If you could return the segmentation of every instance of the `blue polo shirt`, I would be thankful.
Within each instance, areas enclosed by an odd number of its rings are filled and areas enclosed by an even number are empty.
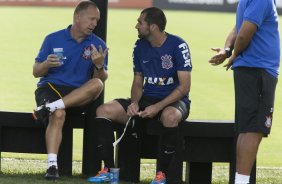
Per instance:
[[[70,31],[71,25],[64,29],[47,35],[36,58],[35,57],[35,62],[41,62],[45,61],[50,54],[54,54],[54,51],[60,51],[61,56],[60,60],[63,64],[58,67],[50,68],[46,76],[41,77],[37,85],[38,87],[43,85],[49,82],[53,84],[75,87],[79,87],[90,79],[92,74],[94,70],[94,65],[91,60],[91,43],[98,49],[100,44],[104,50],[106,46],[105,42],[93,33],[90,35],[80,43],[77,43],[71,36]],[[108,56],[106,56],[104,64],[106,70],[108,63]]]
[[[167,33],[168,36],[162,46],[158,47],[152,47],[150,43],[145,39],[141,39],[137,40],[134,49],[133,56],[134,68],[134,72],[140,72],[144,75],[144,80],[143,95],[146,96],[162,99],[171,94],[174,89],[179,85],[179,81],[177,71],[185,71],[190,72],[192,69],[192,65],[190,55],[190,51],[187,43],[182,39],[177,36],[173,35]],[[188,105],[190,103],[188,94],[181,99]]]
[[[268,72],[275,77],[277,77],[279,73],[280,53],[280,40],[278,26],[278,16],[274,0],[240,0],[238,6],[237,10],[236,23],[236,29],[237,33],[239,32],[243,21],[248,21],[253,23],[257,26],[257,30],[252,39],[249,45],[235,60],[233,64],[233,68],[242,66],[251,67],[264,68]]]

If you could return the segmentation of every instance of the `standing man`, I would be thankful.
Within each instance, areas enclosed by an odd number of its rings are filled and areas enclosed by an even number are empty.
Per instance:
[[[64,125],[66,114],[65,109],[72,107],[82,107],[88,103],[97,99],[103,89],[103,83],[107,78],[107,66],[108,60],[107,53],[108,49],[103,40],[96,36],[93,32],[100,18],[100,13],[98,8],[94,2],[88,1],[82,1],[76,6],[73,17],[73,24],[62,30],[50,34],[46,37],[36,58],[33,67],[33,76],[40,77],[35,94],[36,102],[38,107],[34,110],[34,118],[48,125],[45,134],[48,157],[48,167],[45,179],[55,179],[59,178],[57,162],[57,156],[62,138],[62,129]]]
[[[238,134],[236,152],[237,156],[235,184],[245,184],[249,183],[250,174],[258,151],[259,145],[263,137],[267,137],[270,132],[272,124],[275,89],[277,81],[280,59],[280,41],[278,27],[278,18],[275,0],[240,0],[237,8],[236,25],[227,38],[225,44],[225,49],[217,48],[211,49],[218,53],[208,61],[213,65],[220,65],[225,59],[231,57],[225,66],[228,70],[231,66],[234,72],[235,96],[235,114],[236,130]],[[232,54],[232,47],[234,49]]]
[[[139,21],[135,27],[138,31],[139,38],[135,44],[133,53],[134,77],[131,89],[131,99],[116,99],[101,106],[96,110],[97,116],[94,124],[96,132],[93,135],[94,146],[98,150],[100,159],[104,160],[106,168],[102,169],[97,176],[89,178],[88,181],[93,182],[104,182],[110,180],[110,175],[107,168],[114,167],[113,150],[114,137],[113,132],[112,122],[116,122],[125,124],[130,117],[152,118],[159,122],[163,125],[162,133],[160,140],[158,162],[158,171],[155,178],[151,184],[161,184],[170,183],[177,184],[182,182],[182,157],[180,156],[182,152],[182,139],[179,133],[178,124],[189,116],[190,105],[189,94],[191,82],[191,72],[192,68],[189,48],[186,42],[179,37],[165,32],[166,20],[164,12],[161,9],[154,7],[143,9],[137,21]]]

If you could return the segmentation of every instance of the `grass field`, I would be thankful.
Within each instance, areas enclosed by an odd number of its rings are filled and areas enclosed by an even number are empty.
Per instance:
[[[45,184],[50,183],[50,181],[46,181],[43,177],[46,167],[45,161],[39,160],[5,159],[2,162],[2,167],[3,175],[0,174],[0,184],[15,184],[19,183],[24,184],[28,184],[33,182],[37,184]],[[257,169],[257,184],[282,184],[282,168],[265,167],[261,167]],[[73,165],[73,177],[63,177],[54,183],[61,184],[80,184],[87,183],[86,178],[80,175],[81,171],[81,162],[74,162]],[[228,169],[230,169],[226,166],[218,165],[213,167],[212,184],[224,184],[228,183]],[[141,180],[140,184],[144,184],[149,183],[154,175],[155,171],[155,164],[141,164]],[[120,182],[120,184],[131,184],[124,182]],[[185,172],[185,165],[184,170]]]
[[[72,18],[73,8],[13,7],[0,7],[0,21],[1,25],[0,36],[0,59],[1,63],[0,74],[0,82],[1,86],[0,95],[0,110],[5,111],[25,111],[30,112],[35,106],[34,97],[33,93],[36,87],[37,80],[32,77],[32,66],[36,55],[46,34],[64,28],[72,22]],[[210,51],[210,47],[223,46],[225,38],[233,26],[235,19],[235,14],[231,13],[215,13],[180,11],[166,11],[168,21],[167,32],[178,35],[185,39],[188,43],[191,51],[193,67],[192,80],[192,86],[190,95],[192,102],[190,119],[233,119],[234,115],[234,103],[233,80],[232,71],[226,72],[222,66],[216,67],[209,65],[208,60],[214,53]],[[125,10],[109,9],[108,16],[108,29],[107,44],[109,48],[109,77],[106,83],[105,100],[106,101],[119,97],[128,97],[130,89],[132,76],[132,62],[131,58],[133,45],[137,37],[137,33],[134,27],[140,12],[139,10]],[[279,82],[277,88],[273,128],[272,133],[269,138],[264,140],[259,151],[258,162],[258,166],[282,167],[282,151],[280,131],[282,127],[281,120],[282,122],[282,86]],[[74,157],[77,161],[81,159],[81,131],[77,130],[75,138],[74,149],[75,154]],[[4,157],[14,157],[45,158],[37,155],[26,155],[5,153]],[[282,79],[281,74],[278,80]]]

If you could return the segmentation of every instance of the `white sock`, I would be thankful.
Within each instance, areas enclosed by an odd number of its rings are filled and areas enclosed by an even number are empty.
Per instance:
[[[53,112],[58,109],[65,109],[65,105],[62,99],[58,99],[60,100],[57,100],[51,103],[47,104],[46,103],[46,107],[49,107],[51,112]]]
[[[57,162],[57,154],[50,153],[49,155],[48,153],[48,159],[47,164],[48,162],[48,169],[50,166],[54,166],[52,165],[56,166],[56,169],[58,167]]]
[[[250,176],[246,175],[238,174],[240,173],[236,172],[235,179],[235,184],[249,184],[249,182]]]

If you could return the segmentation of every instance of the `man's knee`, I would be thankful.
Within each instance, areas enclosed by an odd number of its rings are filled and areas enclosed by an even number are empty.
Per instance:
[[[54,111],[51,116],[50,119],[49,123],[53,125],[54,126],[58,126],[62,127],[65,121],[66,113],[66,111],[64,110],[59,109],[55,111]]]
[[[126,113],[122,107],[117,101],[114,100],[107,103],[103,104],[97,108],[96,112],[96,116],[99,117],[107,118],[112,120],[115,121],[121,122],[125,121],[126,122],[127,117]]]
[[[101,105],[97,108],[96,113],[97,117],[101,117],[110,118],[110,115],[112,111],[111,109],[113,109],[107,104],[103,104]]]
[[[163,113],[161,117],[161,121],[164,127],[177,127],[179,123],[181,120],[181,116],[178,115],[174,113]]]
[[[52,118],[59,119],[60,120],[64,120],[66,115],[66,111],[61,109],[59,109],[55,111],[52,113]]]
[[[89,82],[90,84],[89,83],[89,88],[92,90],[90,91],[97,92],[98,90],[99,94],[103,91],[104,86],[103,82],[99,79],[98,78],[94,78],[90,80]]]

